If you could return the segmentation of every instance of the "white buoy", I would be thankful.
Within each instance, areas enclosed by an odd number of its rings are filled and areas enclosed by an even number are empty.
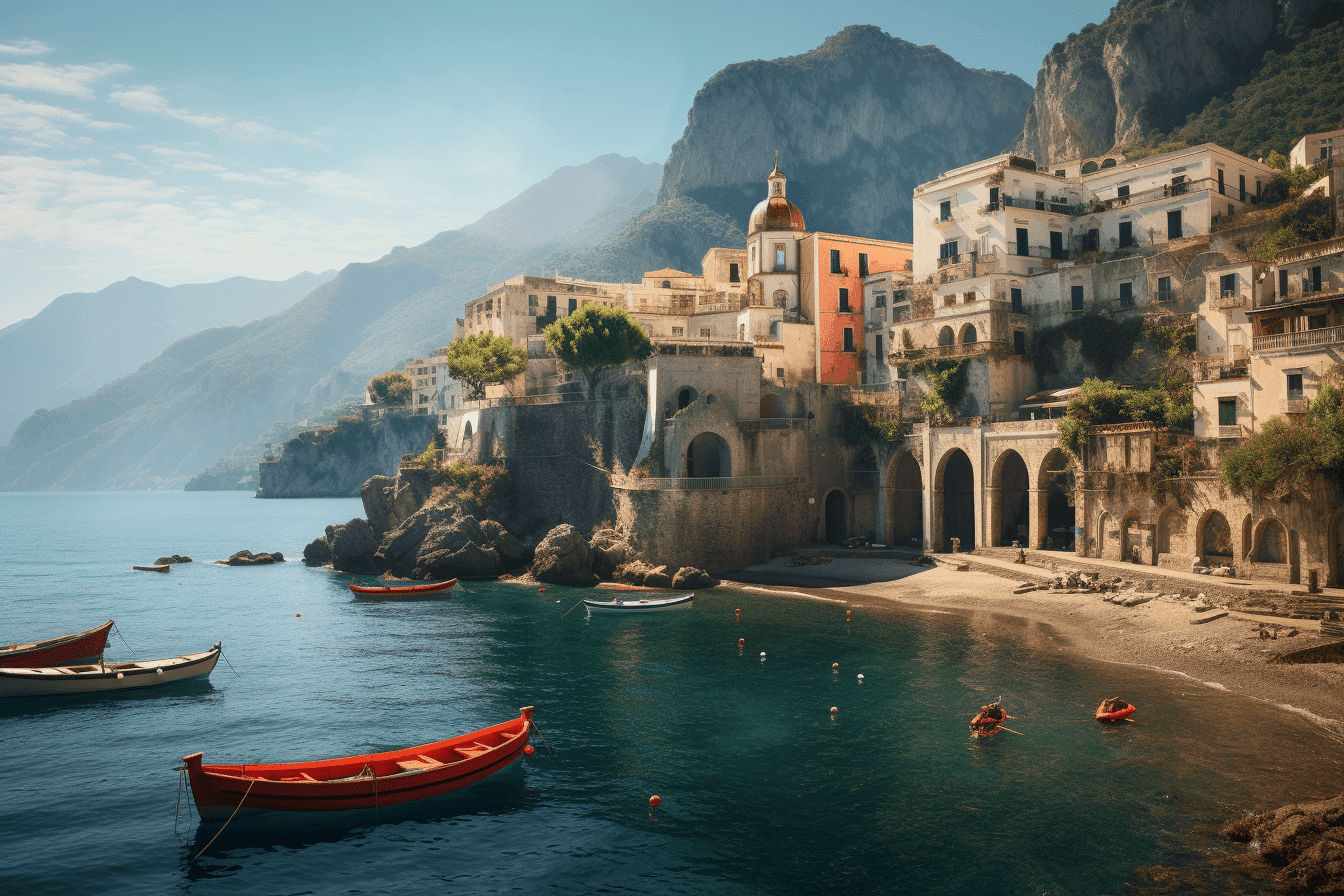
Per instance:
[[[861,683],[864,679],[864,675],[861,673],[857,675],[857,680]]]
[[[118,672],[116,676],[118,680],[120,680],[124,678],[124,674],[120,672]]]
[[[156,671],[156,675],[162,675],[163,673],[163,669],[161,668],[157,668]]]
[[[760,655],[760,658],[762,662],[766,661],[766,654],[763,650]]]

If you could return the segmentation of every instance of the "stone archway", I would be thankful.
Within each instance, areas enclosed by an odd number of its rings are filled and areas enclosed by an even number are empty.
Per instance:
[[[1254,561],[1258,563],[1279,564],[1287,564],[1289,560],[1289,541],[1287,529],[1281,521],[1271,518],[1262,522],[1255,540]]]
[[[759,406],[759,416],[764,419],[776,418],[781,416],[778,397],[775,393],[767,392],[761,395]]]
[[[1043,530],[1040,537],[1040,547],[1068,550],[1075,541],[1077,524],[1072,487],[1072,477],[1067,473],[1068,455],[1059,448],[1053,448],[1044,458],[1039,469],[1037,483],[1039,495],[1044,504],[1043,521]]]
[[[954,448],[946,454],[942,463],[938,490],[942,498],[942,523],[938,546],[941,550],[951,551],[953,537],[960,539],[960,550],[967,553],[975,547],[976,531],[974,473],[970,458],[959,448]]]
[[[1110,530],[1114,523],[1114,518],[1107,512],[1102,512],[1098,519],[1096,541],[1096,559],[1110,559],[1107,554],[1113,546],[1110,534]]]
[[[1158,555],[1169,555],[1173,553],[1173,535],[1178,536],[1184,532],[1185,519],[1183,514],[1175,508],[1168,508],[1159,516],[1156,533],[1156,551]]]
[[[913,452],[906,450],[893,459],[888,469],[889,518],[892,532],[892,544],[896,546],[922,548],[924,532],[923,509],[923,482],[921,468]]]
[[[992,544],[1007,545],[1015,541],[1024,546],[1029,546],[1030,516],[1029,499],[1029,479],[1026,465],[1018,451],[1010,449],[999,455],[992,478],[991,495],[997,495],[996,505],[997,525],[992,527],[990,534]]]
[[[731,476],[731,453],[727,442],[718,434],[711,432],[703,432],[690,441],[686,454],[686,478],[715,478]]]
[[[1124,517],[1121,527],[1120,539],[1121,551],[1120,557],[1123,562],[1136,562],[1141,556],[1143,546],[1139,518],[1136,513],[1130,513]]]
[[[844,493],[840,489],[836,489],[827,494],[825,501],[825,522],[826,542],[834,544],[841,544],[848,536],[848,531],[846,517],[846,502]]]
[[[978,339],[978,335],[976,327],[974,323],[968,323],[963,326],[959,335],[958,344],[972,344],[976,343]]]
[[[675,411],[679,411],[684,409],[694,402],[698,397],[698,392],[694,387],[686,386],[676,392],[675,405]]]
[[[1197,544],[1200,554],[1206,565],[1213,565],[1216,560],[1220,564],[1231,566],[1234,562],[1231,530],[1227,520],[1220,511],[1214,510],[1207,513],[1201,522],[1197,534]]]
[[[952,346],[955,342],[955,334],[950,326],[943,326],[939,333],[938,340],[938,346]]]

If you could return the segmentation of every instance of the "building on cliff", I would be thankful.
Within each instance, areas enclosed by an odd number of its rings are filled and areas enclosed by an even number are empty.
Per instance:
[[[1332,158],[1335,147],[1344,151],[1344,128],[1331,131],[1304,135],[1292,147],[1289,154],[1289,162],[1295,166],[1307,167],[1320,161]]]

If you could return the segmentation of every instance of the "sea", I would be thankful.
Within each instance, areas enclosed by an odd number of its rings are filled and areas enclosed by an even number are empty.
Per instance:
[[[854,597],[850,602],[719,588],[697,593],[691,609],[636,619],[589,617],[576,604],[588,591],[474,581],[442,601],[356,602],[347,576],[295,562],[325,526],[363,515],[358,500],[259,500],[238,492],[0,494],[0,643],[73,633],[115,618],[107,660],[166,658],[223,644],[224,658],[210,678],[115,696],[0,700],[0,892],[19,894],[488,894],[1085,894],[1219,892],[1227,880],[1209,869],[1236,863],[1248,848],[1221,838],[1220,823],[1287,802],[1332,796],[1344,789],[1341,746],[1307,716],[1160,670],[1100,663],[1074,654],[1050,627],[996,614],[925,611]],[[371,812],[239,817],[226,826],[200,822],[179,771],[183,756],[203,750],[206,764],[314,760],[426,743],[515,718],[522,706],[535,706],[535,754],[462,793]],[[998,698],[1012,716],[1012,731],[976,742],[966,724],[981,705]],[[1100,699],[1118,694],[1139,706],[1134,723],[1104,728],[1089,718]],[[288,562],[262,568],[214,564],[242,549],[283,553]],[[131,570],[174,552],[195,559],[164,574]],[[1235,883],[1247,893],[1265,885],[1253,877]]]

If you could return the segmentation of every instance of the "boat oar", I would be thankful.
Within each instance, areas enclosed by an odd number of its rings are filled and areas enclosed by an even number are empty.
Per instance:
[[[566,616],[580,605],[581,605],[585,602],[582,598],[581,600],[563,614],[560,618],[564,618]]]
[[[1010,733],[1018,734],[1023,736],[1027,736],[1022,733],[1006,727],[1000,724],[999,729],[1006,731]]]

